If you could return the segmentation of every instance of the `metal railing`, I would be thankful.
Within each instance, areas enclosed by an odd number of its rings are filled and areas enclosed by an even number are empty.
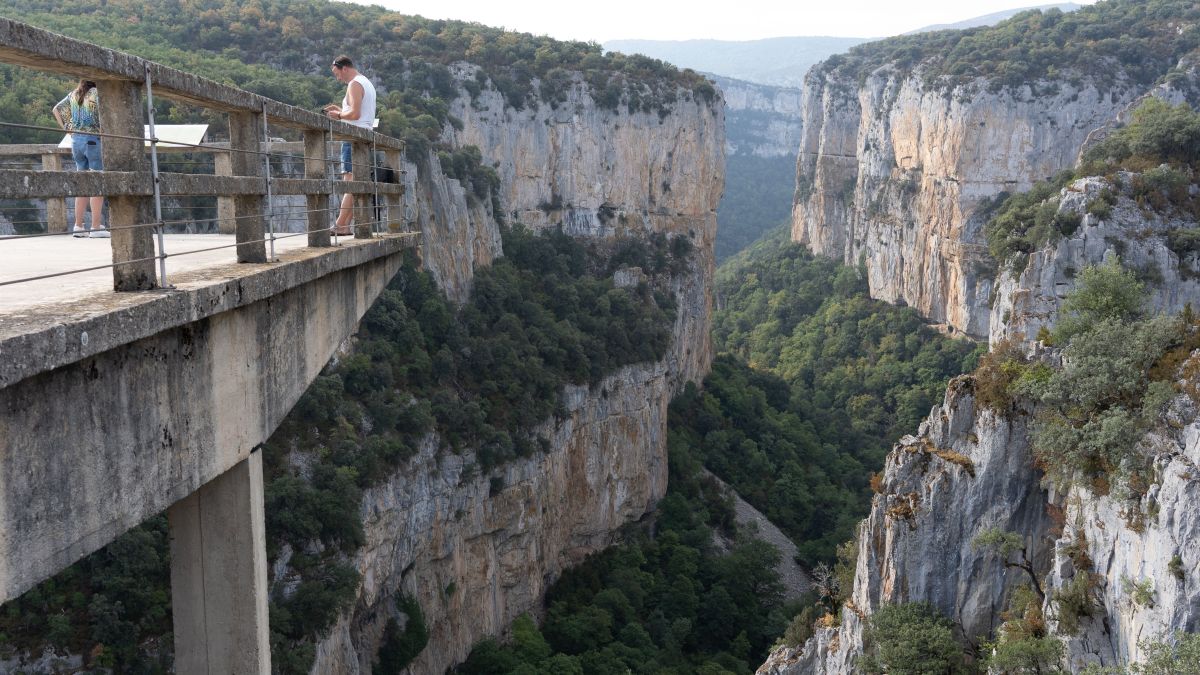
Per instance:
[[[168,287],[168,258],[236,247],[238,262],[263,262],[276,260],[276,241],[307,235],[309,247],[337,245],[338,235],[331,226],[332,214],[341,209],[329,201],[337,194],[353,194],[354,238],[363,239],[387,234],[413,237],[403,200],[403,141],[126,54],[0,18],[0,61],[96,81],[100,92],[101,147],[104,171],[61,171],[61,155],[67,152],[51,144],[0,145],[0,200],[46,200],[44,229],[40,218],[11,221],[26,232],[0,237],[0,247],[8,241],[70,235],[67,225],[67,197],[106,197],[112,262],[0,281],[0,287],[111,268],[115,290],[139,290]],[[228,114],[229,142],[188,143],[159,140],[154,115],[156,96]],[[202,223],[235,237],[235,242],[170,253],[166,249],[169,228]],[[213,210],[213,206],[165,205],[165,201],[216,197],[215,216],[210,218],[168,218],[168,210]],[[353,180],[334,180],[341,161],[329,146],[341,140],[352,145],[352,168],[367,168],[365,177],[355,171]],[[302,231],[276,232],[275,222],[281,213],[305,216]],[[273,175],[272,162],[303,163],[303,177]],[[271,141],[271,125],[301,132],[304,141]],[[0,120],[0,127],[60,133],[58,128]],[[173,163],[161,156],[182,151],[205,159]],[[281,198],[304,197],[304,209],[281,209]],[[397,183],[377,181],[380,169],[393,170]],[[41,169],[29,168],[34,159],[12,168],[17,157],[41,159]],[[210,169],[213,173],[187,172],[188,168]],[[185,170],[163,171],[163,165]]]

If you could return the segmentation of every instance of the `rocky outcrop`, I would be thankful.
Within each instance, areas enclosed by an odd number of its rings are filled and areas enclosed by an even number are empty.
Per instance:
[[[1141,93],[1120,82],[1102,91],[1089,84],[1041,83],[1014,90],[989,91],[986,82],[974,82],[946,91],[924,84],[919,74],[904,75],[887,65],[871,73],[861,86],[834,71],[814,70],[806,82],[802,100],[802,135],[797,170],[797,198],[793,211],[792,238],[825,255],[865,266],[873,297],[912,306],[931,321],[973,336],[986,337],[989,329],[989,301],[994,265],[987,257],[980,213],[984,201],[1004,192],[1022,191],[1072,165],[1090,131],[1109,121]]]
[[[461,304],[468,298],[475,268],[489,264],[503,252],[499,228],[487,205],[469,200],[460,181],[445,177],[436,152],[430,151],[421,156],[410,156],[404,164],[403,180],[406,188],[404,225],[411,231],[421,231],[421,264],[432,275],[449,298]]]
[[[431,438],[394,478],[364,495],[362,510],[367,542],[354,559],[363,579],[354,611],[342,619],[320,646],[313,673],[369,673],[388,617],[396,616],[394,597],[401,593],[418,599],[430,629],[429,644],[410,668],[413,673],[439,673],[465,658],[476,641],[501,634],[519,614],[536,610],[544,591],[565,568],[611,543],[618,528],[648,512],[667,490],[666,419],[669,390],[664,364],[627,367],[594,387],[569,387],[563,395],[568,417],[538,431],[552,441],[547,454],[512,462],[490,477],[473,472],[474,455],[439,452],[437,439]]]
[[[1003,266],[993,292],[989,334],[993,344],[1004,339],[1033,341],[1042,329],[1053,327],[1063,299],[1073,286],[1076,274],[1089,265],[1097,265],[1114,256],[1143,279],[1149,292],[1147,310],[1174,315],[1200,298],[1200,261],[1195,252],[1171,250],[1171,236],[1197,226],[1193,218],[1176,213],[1143,208],[1128,194],[1128,187],[1120,188],[1107,178],[1093,177],[1078,180],[1063,189],[1058,198],[1058,212],[1073,214],[1081,223],[1073,234],[1030,254],[1022,270],[1014,270],[1011,265]],[[1104,214],[1088,212],[1090,207],[1107,198],[1115,201]],[[1123,186],[1130,186],[1136,175],[1122,171],[1118,176]]]
[[[1195,403],[1187,395],[1177,398],[1167,415],[1167,423],[1141,441],[1153,455],[1156,480],[1144,496],[1130,500],[1111,494],[1097,494],[1087,487],[1075,486],[1066,496],[1065,531],[1055,544],[1057,555],[1046,582],[1050,588],[1063,589],[1078,575],[1088,574],[1096,610],[1091,617],[1082,617],[1078,633],[1066,636],[1066,663],[1071,672],[1077,672],[1089,664],[1114,665],[1138,662],[1144,657],[1143,641],[1162,638],[1176,631],[1200,631],[1200,547],[1194,545],[1200,532],[1200,511],[1195,507],[1200,496],[1200,421]],[[1091,562],[1090,568],[1080,568],[1076,561]]]
[[[314,673],[369,673],[389,617],[403,621],[394,601],[401,595],[417,599],[429,628],[429,644],[408,669],[413,673],[439,673],[465,658],[476,641],[503,633],[517,615],[537,611],[544,591],[565,568],[612,543],[620,527],[647,514],[666,491],[666,404],[685,382],[701,380],[711,365],[710,327],[716,206],[724,183],[722,101],[696,100],[685,90],[665,114],[602,110],[593,102],[584,83],[577,81],[566,102],[517,110],[506,106],[502,94],[487,86],[473,101],[466,92],[450,106],[461,126],[447,127],[443,140],[454,146],[475,145],[500,177],[499,213],[469,197],[457,181],[442,175],[436,154],[409,158],[405,220],[422,232],[422,261],[453,300],[467,298],[474,269],[502,254],[498,222],[521,223],[536,230],[560,227],[569,234],[603,242],[624,236],[686,238],[692,243],[687,267],[668,281],[678,304],[671,349],[661,362],[626,367],[592,387],[567,387],[563,395],[567,416],[546,422],[538,434],[551,440],[545,454],[512,462],[485,476],[476,473],[473,453],[449,454],[433,436],[392,480],[367,492],[361,508],[367,541],[352,560],[363,577],[354,606],[318,645]],[[638,277],[630,270],[620,270],[617,281],[623,285]],[[460,63],[455,73],[473,79],[474,68]]]

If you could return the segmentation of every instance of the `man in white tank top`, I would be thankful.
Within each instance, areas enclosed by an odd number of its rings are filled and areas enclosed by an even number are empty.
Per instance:
[[[359,73],[348,56],[341,55],[334,60],[331,67],[334,77],[339,81],[347,84],[346,93],[341,104],[330,104],[323,109],[328,117],[368,129],[372,128],[376,113],[376,91],[369,79]],[[352,220],[354,196],[348,193],[343,195],[334,233],[341,235],[348,235],[352,233],[350,226]],[[343,180],[354,180],[351,143],[343,142],[341,150]],[[367,176],[371,175],[369,167],[363,167]]]

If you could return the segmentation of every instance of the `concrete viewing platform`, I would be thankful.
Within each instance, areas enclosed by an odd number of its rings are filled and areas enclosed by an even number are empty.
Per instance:
[[[115,344],[127,343],[157,332],[267,298],[320,277],[417,246],[417,234],[389,234],[371,240],[340,237],[337,247],[308,247],[304,235],[276,240],[276,261],[263,263],[237,263],[235,248],[215,248],[234,244],[234,235],[165,235],[169,288],[135,292],[113,292],[112,271],[107,267],[80,273],[0,286],[0,387],[102,351]],[[0,241],[0,282],[108,264],[111,259],[110,239],[75,238],[67,236]]]
[[[0,283],[111,264],[110,239],[63,236],[48,236],[25,239],[0,240]],[[10,317],[38,312],[52,305],[75,302],[100,293],[112,293],[113,280],[111,268],[103,267],[84,272],[0,286],[0,322]],[[190,273],[236,263],[235,235],[215,234],[169,234],[164,236],[169,282],[192,283],[209,276]],[[305,236],[290,236],[274,242],[277,256],[307,247]]]

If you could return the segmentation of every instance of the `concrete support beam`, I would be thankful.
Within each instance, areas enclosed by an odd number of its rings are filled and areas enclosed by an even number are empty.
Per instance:
[[[263,484],[261,452],[256,452],[169,509],[172,605],[174,625],[175,669],[180,675],[221,673],[269,675],[270,659]]]
[[[235,228],[238,262],[258,263],[267,261],[265,238],[265,199],[262,194],[252,195],[238,195],[233,198],[236,221]],[[258,153],[262,139],[263,129],[261,114],[242,112],[229,113],[230,144],[231,148],[230,158],[232,171],[237,176],[264,177],[262,158]],[[265,194],[265,180],[262,189]]]
[[[222,234],[235,234],[235,215],[234,198],[229,195],[217,195],[217,204],[218,231]],[[214,153],[214,173],[218,176],[233,176],[230,153]]]
[[[402,265],[402,251],[416,244],[415,237],[393,236],[367,241],[351,240],[336,248],[304,249],[284,254],[279,265],[227,265],[212,273],[179,276],[180,288],[172,293],[110,294],[0,322],[0,603],[9,600],[216,479],[251,456],[253,448],[267,439]]]
[[[373,231],[374,214],[371,206],[372,194],[359,193],[355,195],[353,212],[354,220],[354,238],[359,239],[372,239]],[[355,179],[359,181],[373,181],[373,159],[370,155],[370,146],[365,143],[354,141],[352,145],[352,160]]]
[[[331,238],[329,227],[331,212],[327,210],[330,206],[330,196],[328,192],[322,194],[309,194],[306,198],[308,238],[308,245],[315,247],[327,247],[331,245]],[[330,176],[327,149],[328,133],[321,130],[308,130],[304,135],[305,179],[328,181]]]
[[[152,197],[123,195],[109,197],[109,225],[112,230],[111,244],[113,257],[114,290],[131,291],[152,289],[158,286],[155,269],[153,231],[150,227],[130,227],[154,222]],[[101,128],[105,133],[119,135],[127,138],[105,137],[101,142],[103,164],[106,171],[132,172],[147,169],[143,141],[142,100],[140,87],[129,81],[101,80],[97,83],[100,97],[104,104],[100,106]]]
[[[46,199],[47,219],[47,232],[67,232],[67,206],[65,197],[52,197]],[[47,171],[62,171],[62,155],[52,151],[41,155],[42,170]]]

